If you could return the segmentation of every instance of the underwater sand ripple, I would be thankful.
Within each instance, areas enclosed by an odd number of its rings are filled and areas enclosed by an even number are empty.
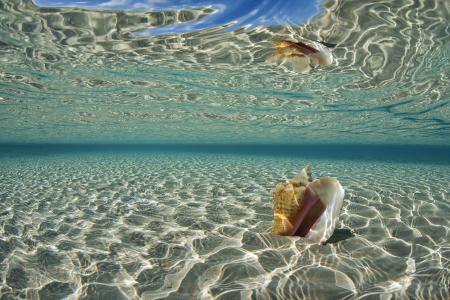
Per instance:
[[[312,161],[317,176],[337,176],[346,190],[342,215],[338,222],[338,229],[350,229],[355,236],[321,246],[308,244],[301,239],[272,235],[272,200],[268,192],[276,183],[292,177],[298,170],[291,167],[305,165],[303,160],[204,155],[102,156],[86,155],[75,158],[11,159],[0,167],[1,222],[0,259],[2,278],[0,293],[19,298],[53,295],[84,298],[105,295],[115,298],[144,299],[186,297],[191,298],[218,299],[247,297],[288,299],[294,297],[321,299],[332,297],[365,299],[374,295],[393,294],[400,298],[415,297],[447,297],[449,280],[448,167],[419,165],[333,161]]]

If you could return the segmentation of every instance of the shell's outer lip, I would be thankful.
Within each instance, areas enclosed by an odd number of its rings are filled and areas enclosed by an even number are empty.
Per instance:
[[[305,237],[309,232],[311,228],[316,222],[326,209],[326,205],[322,202],[318,195],[310,188],[306,188],[304,195],[302,207],[298,211],[294,218],[291,229],[287,233],[287,235],[294,236],[298,236]]]

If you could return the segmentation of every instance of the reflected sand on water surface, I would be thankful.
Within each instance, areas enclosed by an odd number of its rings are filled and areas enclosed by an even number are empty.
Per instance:
[[[2,140],[12,142],[81,142],[92,141],[111,142],[120,138],[124,142],[243,142],[329,142],[330,137],[341,142],[355,142],[448,144],[448,107],[446,98],[448,81],[442,59],[448,55],[445,41],[447,12],[442,1],[419,4],[406,2],[397,6],[386,3],[365,3],[358,1],[328,1],[323,4],[324,12],[305,25],[228,29],[226,24],[194,32],[137,37],[135,33],[150,27],[160,28],[173,23],[199,22],[213,12],[209,9],[146,12],[89,10],[73,8],[38,8],[27,2],[15,1],[2,3],[5,15],[2,25],[5,46],[0,49],[3,69],[0,75],[4,84],[0,96],[5,109],[0,122]],[[336,44],[332,51],[336,63],[324,68],[318,68],[306,76],[298,74],[287,65],[272,65],[265,62],[275,51],[275,42],[282,40],[297,41],[302,38]]]

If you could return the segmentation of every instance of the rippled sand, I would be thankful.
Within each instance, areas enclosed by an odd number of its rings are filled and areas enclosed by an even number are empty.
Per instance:
[[[323,160],[305,161],[299,159],[203,154],[122,154],[20,156],[2,160],[0,167],[0,293],[3,297],[52,299],[64,297],[86,299],[153,299],[157,298],[180,299],[291,299],[296,298],[319,299],[388,299],[390,295],[402,298],[448,299],[450,246],[449,241],[449,166]],[[273,203],[268,191],[276,184],[294,176],[307,163],[311,163],[314,178],[327,175],[338,177],[346,191],[343,212],[339,220],[337,233],[329,243],[322,246],[305,243],[301,238],[280,237],[271,233]]]

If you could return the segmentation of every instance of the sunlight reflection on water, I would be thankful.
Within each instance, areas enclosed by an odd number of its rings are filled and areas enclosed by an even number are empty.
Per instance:
[[[28,1],[2,1],[2,44],[0,48],[1,82],[0,140],[4,142],[98,142],[109,143],[115,141],[141,143],[169,142],[262,143],[342,143],[449,144],[449,137],[448,64],[443,63],[448,56],[446,20],[448,16],[441,0],[420,6],[406,1],[393,6],[389,2],[365,3],[358,1],[331,0],[309,6],[314,13],[297,14],[303,7],[290,2],[268,1],[260,3],[255,14],[234,5],[215,14],[212,6],[192,8],[194,2],[187,2],[185,9],[167,10],[166,3],[157,3],[162,10],[139,10],[99,9],[100,2],[94,2],[95,9],[68,7],[36,7]],[[297,41],[303,38],[337,45],[331,51],[335,61],[330,65],[314,69],[308,74],[298,74],[288,62],[267,63],[274,54],[276,42],[282,40]],[[140,35],[148,30],[173,30],[174,26],[184,33]],[[195,24],[204,29],[186,32],[180,26]],[[278,17],[279,25],[248,27],[274,22]],[[228,26],[231,20],[239,20],[232,29]],[[247,6],[256,7],[256,2],[245,2]],[[276,15],[291,12],[282,19]]]

